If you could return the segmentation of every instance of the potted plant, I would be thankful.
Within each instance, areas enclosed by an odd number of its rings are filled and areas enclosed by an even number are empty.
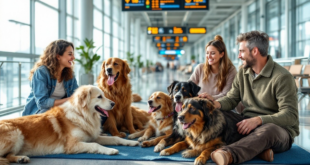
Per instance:
[[[96,54],[96,53],[99,49],[101,46],[99,47],[95,53],[94,52],[93,54],[93,49],[97,46],[94,46],[94,43],[92,39],[90,40],[86,38],[84,41],[85,46],[83,45],[80,46],[75,49],[79,50],[80,55],[80,59],[75,59],[81,66],[82,67],[84,71],[80,76],[80,85],[83,85],[94,84],[94,76],[92,72],[93,65],[100,59],[100,56]]]
[[[142,74],[142,68],[144,65],[143,61],[142,63],[141,60],[142,55],[141,54],[137,56],[136,62],[136,66],[138,69],[137,68],[138,74],[138,78],[140,75],[141,72]]]
[[[130,75],[132,76],[132,73],[134,73],[134,66],[135,68],[133,61],[134,63],[134,59],[133,55],[134,57],[133,53],[127,52],[127,60],[128,64],[131,69]]]

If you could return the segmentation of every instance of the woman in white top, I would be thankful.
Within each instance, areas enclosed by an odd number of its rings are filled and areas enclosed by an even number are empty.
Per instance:
[[[202,88],[199,92],[199,97],[205,98],[209,95],[216,99],[225,96],[231,88],[233,80],[237,72],[234,66],[228,56],[226,47],[221,36],[216,35],[213,40],[209,41],[205,48],[206,48],[206,60],[204,64],[199,64],[195,69],[189,80],[191,80]]]

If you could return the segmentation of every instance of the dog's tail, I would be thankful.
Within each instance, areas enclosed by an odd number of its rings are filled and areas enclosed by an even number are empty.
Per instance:
[[[140,102],[142,99],[140,95],[136,94],[132,94],[132,102]]]
[[[0,158],[0,165],[9,165],[9,160],[5,158],[1,157]]]

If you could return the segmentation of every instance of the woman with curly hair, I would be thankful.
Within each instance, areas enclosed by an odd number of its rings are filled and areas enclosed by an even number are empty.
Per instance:
[[[206,51],[206,62],[203,64],[199,64],[195,69],[193,73],[189,79],[202,88],[199,92],[199,97],[206,98],[208,95],[214,97],[212,98],[217,99],[221,97],[226,96],[227,92],[231,89],[233,80],[237,72],[234,66],[228,56],[226,47],[221,36],[216,35],[213,40],[209,41],[205,47]]]
[[[31,92],[27,99],[26,105],[22,114],[24,116],[34,114],[43,113],[50,109],[51,107],[59,105],[67,101],[72,94],[73,94],[74,90],[78,88],[77,82],[75,78],[73,73],[74,55],[74,47],[72,43],[64,40],[56,40],[49,44],[32,69],[29,76],[31,88]]]

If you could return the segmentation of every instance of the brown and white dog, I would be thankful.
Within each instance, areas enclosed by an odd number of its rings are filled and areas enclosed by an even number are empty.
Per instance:
[[[129,66],[126,61],[118,58],[109,58],[102,63],[102,68],[97,80],[98,86],[104,93],[107,98],[116,102],[116,104],[110,112],[109,110],[109,117],[106,121],[104,125],[104,130],[110,132],[114,136],[124,137],[127,135],[123,132],[120,132],[120,130],[124,131],[128,131],[132,134],[138,129],[143,130],[149,120],[150,116],[146,111],[131,106],[132,98],[132,94],[130,80],[128,76],[130,70]]]
[[[128,136],[129,139],[133,139],[139,137],[138,141],[142,142],[141,146],[143,147],[147,147],[157,145],[160,141],[162,139],[167,137],[172,133],[173,127],[173,119],[174,111],[172,105],[172,100],[169,95],[166,94],[162,92],[154,92],[150,97],[148,101],[149,107],[149,113],[152,113],[152,117],[150,121],[149,120],[149,125],[145,130],[138,132],[132,134]],[[154,139],[149,141],[144,141],[151,137],[153,136],[158,137]]]
[[[59,106],[55,106],[45,113],[21,117],[14,119],[4,120],[0,121],[0,164],[17,163],[27,163],[31,160],[26,156],[35,155],[40,155],[66,153],[66,154],[81,153],[95,153],[112,155],[113,154],[118,154],[118,150],[101,146],[104,145],[122,145],[135,146],[140,143],[136,141],[127,140],[117,137],[100,136],[100,114],[108,117],[108,113],[107,111],[112,109],[115,103],[105,97],[103,92],[98,87],[88,85],[79,87],[67,102]]]

